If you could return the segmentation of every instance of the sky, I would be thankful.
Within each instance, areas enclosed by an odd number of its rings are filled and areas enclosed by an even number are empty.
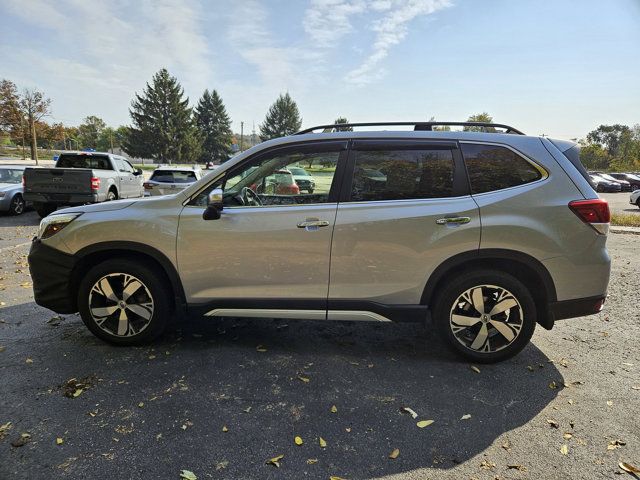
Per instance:
[[[38,88],[53,100],[50,120],[76,126],[88,115],[97,115],[111,125],[130,124],[129,107],[134,94],[142,91],[155,72],[164,67],[181,82],[193,106],[205,89],[216,89],[224,101],[236,132],[243,120],[246,134],[263,121],[266,111],[279,94],[288,91],[298,105],[305,127],[332,122],[340,115],[354,121],[414,121],[423,120],[464,121],[471,114],[487,111],[497,122],[509,124],[529,134],[567,139],[583,137],[600,124],[620,123],[632,125],[640,122],[640,0],[195,0],[111,0],[0,0],[0,77],[14,81],[21,88]]]

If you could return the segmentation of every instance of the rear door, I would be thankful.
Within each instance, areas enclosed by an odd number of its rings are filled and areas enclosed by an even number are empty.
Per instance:
[[[459,253],[477,250],[479,246],[481,225],[478,207],[470,195],[466,174],[457,142],[417,140],[355,140],[350,151],[347,171],[351,172],[344,182],[335,223],[331,253],[331,267],[328,312],[351,309],[355,304],[360,309],[368,303],[418,305],[428,278],[435,268],[449,258]]]

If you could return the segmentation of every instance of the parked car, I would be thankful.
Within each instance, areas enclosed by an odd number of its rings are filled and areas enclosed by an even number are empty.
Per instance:
[[[623,180],[627,181],[630,185],[631,191],[635,190],[640,189],[640,177],[634,174],[626,173],[610,173],[609,175],[617,180]]]
[[[287,196],[300,194],[300,189],[289,169],[279,169],[262,178],[257,182],[250,185],[251,189],[261,194]]]
[[[33,203],[36,212],[42,217],[49,215],[60,206],[79,205],[129,198],[138,198],[143,196],[143,182],[142,171],[133,167],[124,157],[102,152],[70,152],[61,154],[54,168],[26,168],[24,174],[24,199]]]
[[[640,209],[640,189],[638,189],[631,193],[629,203],[638,206]]]
[[[203,177],[202,170],[198,167],[189,168],[181,167],[163,166],[154,170],[148,181],[144,182],[145,196],[152,196],[174,194],[186,188]]]
[[[293,176],[293,178],[298,186],[300,191],[306,191],[310,194],[313,194],[315,187],[315,180],[303,167],[294,166],[289,168],[289,170]]]
[[[594,174],[598,175],[598,176],[603,178],[608,181],[620,183],[622,192],[623,191],[631,191],[631,185],[627,180],[614,178],[614,177],[609,174],[608,174],[601,172],[594,172]]]
[[[23,213],[27,205],[23,195],[23,187],[22,182],[25,166],[0,165],[0,212],[6,212],[12,215],[19,215]]]
[[[329,124],[256,145],[176,195],[70,208],[44,218],[28,255],[36,303],[62,314],[78,312],[86,325],[100,339],[119,345],[132,345],[150,341],[162,332],[173,315],[193,314],[214,317],[253,317],[301,319],[424,322],[434,329],[449,347],[473,362],[493,362],[512,357],[527,345],[537,324],[549,330],[561,319],[601,312],[606,297],[611,263],[606,247],[610,218],[608,203],[597,196],[581,163],[578,144],[525,135],[508,126],[462,122],[454,125],[506,129],[506,133],[430,130],[435,123],[407,123],[411,131],[384,131],[385,124],[364,124],[370,130],[321,133]],[[297,195],[294,189],[262,188],[292,166],[320,155],[329,165],[331,188],[308,195]],[[383,171],[387,179],[374,189],[356,188],[364,170]]]
[[[622,186],[619,182],[611,181],[607,180],[600,176],[593,174],[589,174],[591,179],[596,188],[596,192],[611,192],[616,193],[622,191]]]

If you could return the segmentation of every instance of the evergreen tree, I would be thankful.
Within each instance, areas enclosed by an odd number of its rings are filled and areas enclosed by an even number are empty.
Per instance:
[[[339,117],[335,119],[334,123],[335,125],[344,124],[348,124],[349,120],[345,117]],[[353,127],[337,127],[333,129],[336,131],[353,131]]]
[[[192,118],[192,111],[188,104],[188,99],[184,95],[184,91],[176,78],[171,76],[166,69],[162,69],[153,76],[151,84],[147,83],[142,95],[136,94],[131,104],[130,113],[133,125],[127,132],[125,143],[125,150],[132,156],[144,158],[152,158],[164,163],[188,163],[196,160],[200,153],[201,147]]]
[[[206,89],[194,111],[195,122],[202,144],[202,161],[224,162],[228,159],[231,153],[232,135],[231,122],[221,98],[214,89],[211,93]]]
[[[272,104],[268,111],[264,121],[260,126],[260,136],[263,141],[293,134],[299,130],[302,122],[297,105],[288,93],[280,95],[276,101]]]

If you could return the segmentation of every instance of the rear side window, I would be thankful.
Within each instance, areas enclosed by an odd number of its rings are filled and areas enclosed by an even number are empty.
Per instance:
[[[108,156],[102,155],[92,155],[62,154],[56,163],[56,168],[80,168],[91,169],[112,170]]]
[[[454,196],[453,191],[454,161],[452,151],[444,149],[422,150],[355,150],[355,166],[350,201],[371,201],[438,198]]]
[[[191,183],[197,181],[196,177],[195,172],[191,171],[169,171],[155,170],[149,179],[157,182],[166,183]]]
[[[475,194],[504,189],[533,182],[542,178],[542,173],[530,163],[512,150],[500,146],[462,143],[461,147],[469,177],[472,193]]]

